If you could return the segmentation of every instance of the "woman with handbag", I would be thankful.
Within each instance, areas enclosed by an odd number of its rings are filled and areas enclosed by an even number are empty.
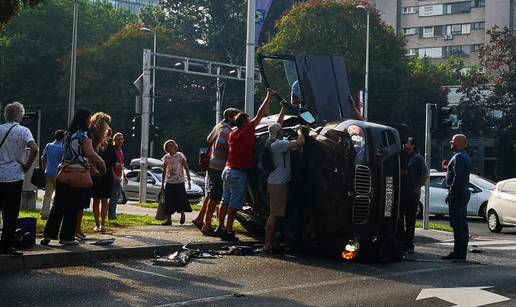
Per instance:
[[[95,152],[92,145],[92,140],[88,137],[87,133],[91,115],[90,111],[81,109],[77,111],[71,123],[66,132],[64,143],[64,156],[56,178],[56,191],[53,205],[50,212],[49,218],[44,230],[44,237],[39,244],[44,245],[48,245],[51,240],[57,240],[59,235],[60,243],[64,245],[76,245],[80,243],[75,238],[75,234],[78,212],[84,208],[84,206],[90,202],[90,189],[93,185],[90,170],[90,162],[101,172],[105,172],[105,166],[104,162]]]
[[[163,148],[167,154],[161,159],[164,163],[162,177],[162,194],[164,191],[165,199],[165,209],[166,221],[161,225],[171,225],[171,215],[177,212],[181,214],[180,223],[185,224],[185,216],[184,212],[193,212],[188,201],[185,185],[185,171],[188,181],[188,188],[191,189],[191,181],[190,174],[186,158],[183,153],[179,152],[177,143],[173,140],[168,139],[164,144]]]

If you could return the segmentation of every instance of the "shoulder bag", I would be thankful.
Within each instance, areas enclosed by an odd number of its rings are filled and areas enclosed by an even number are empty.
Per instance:
[[[91,188],[93,185],[92,177],[91,176],[89,167],[85,167],[79,164],[64,164],[59,170],[56,179],[56,181],[67,185],[74,188]]]

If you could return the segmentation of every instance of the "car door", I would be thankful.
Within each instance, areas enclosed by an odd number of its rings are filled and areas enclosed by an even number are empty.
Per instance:
[[[498,193],[498,198],[499,196],[498,202],[500,205],[501,210],[500,211],[500,215],[502,215],[502,218],[505,223],[516,224],[516,181],[509,181],[503,185],[500,189],[500,193]]]
[[[444,176],[440,175],[431,175],[430,180],[430,207],[429,214],[436,214],[441,215],[448,214],[448,208],[445,202],[445,199],[447,195],[447,190],[444,185]],[[421,203],[424,204],[425,193],[425,189],[423,187],[420,199]]]
[[[140,174],[139,170],[135,170],[127,173],[127,183],[124,187],[125,194],[127,199],[134,200],[135,200],[139,199],[139,174]]]
[[[479,196],[479,193],[483,191],[481,189],[470,182],[469,185],[470,195],[470,199],[467,205],[467,214],[469,215],[473,215],[478,216],[479,209],[481,204],[481,200]]]
[[[149,171],[147,175],[147,201],[151,202],[155,202],[159,201],[159,194],[161,190],[161,182],[160,182],[155,174]]]

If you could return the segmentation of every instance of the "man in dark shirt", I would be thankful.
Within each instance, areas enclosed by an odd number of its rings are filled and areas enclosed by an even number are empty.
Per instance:
[[[424,159],[416,150],[417,149],[415,139],[411,137],[409,137],[403,147],[403,154],[402,156],[406,158],[406,168],[402,170],[401,204],[401,209],[404,234],[403,238],[406,252],[410,253],[414,253],[414,238],[417,210],[422,186],[423,186],[428,178],[428,171]]]
[[[453,158],[449,161],[446,178],[446,183],[449,190],[446,200],[449,207],[449,214],[450,224],[453,229],[454,235],[454,251],[448,255],[441,258],[451,260],[458,259],[462,260],[466,259],[468,241],[469,239],[469,232],[467,218],[467,205],[470,198],[469,181],[471,166],[471,159],[464,149],[467,145],[467,139],[465,135],[461,134],[455,134],[450,142],[450,146],[454,153]]]

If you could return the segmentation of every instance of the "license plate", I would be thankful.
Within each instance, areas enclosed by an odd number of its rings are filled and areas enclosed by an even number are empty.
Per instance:
[[[384,217],[391,217],[392,215],[393,200],[394,196],[393,177],[389,176],[387,176],[385,182],[386,182],[385,191],[385,202]]]

